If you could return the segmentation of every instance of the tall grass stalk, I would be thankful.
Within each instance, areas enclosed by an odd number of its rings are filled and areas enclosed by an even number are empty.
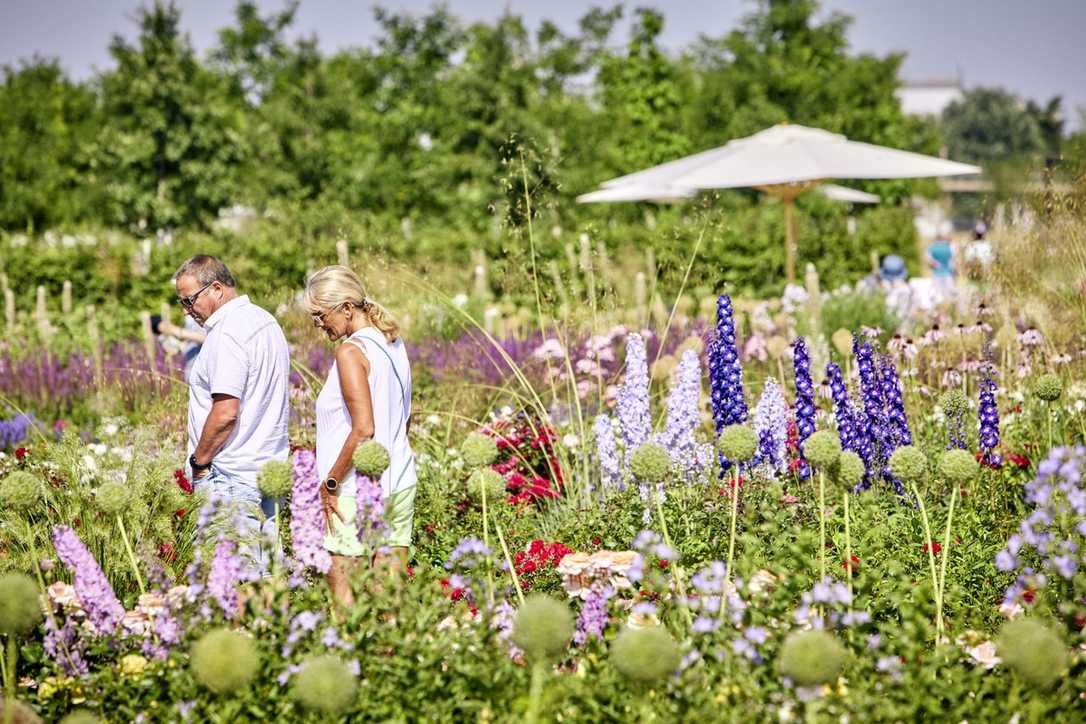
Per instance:
[[[935,556],[929,520],[924,502],[915,482],[911,482],[911,486],[920,510],[927,548],[930,572],[934,593],[936,609],[936,643],[942,638],[943,629],[940,580],[936,569]]]

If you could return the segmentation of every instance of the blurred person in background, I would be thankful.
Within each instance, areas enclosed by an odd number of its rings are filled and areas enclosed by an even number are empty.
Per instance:
[[[206,330],[187,314],[181,327],[168,320],[164,320],[158,315],[152,315],[152,329],[156,334],[168,337],[179,343],[179,350],[184,360],[184,370],[186,381],[189,377],[193,363],[198,355],[207,335]]]
[[[993,260],[994,256],[991,244],[986,238],[988,227],[984,221],[980,219],[974,227],[973,238],[966,246],[963,255],[965,268],[968,273],[969,278],[976,280],[983,280]]]
[[[932,271],[932,275],[936,290],[942,295],[944,299],[953,296],[955,284],[954,251],[945,234],[940,234],[929,246],[927,252],[927,262]]]

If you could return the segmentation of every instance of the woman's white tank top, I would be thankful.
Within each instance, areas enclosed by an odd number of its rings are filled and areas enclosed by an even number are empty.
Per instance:
[[[381,332],[371,327],[365,327],[343,342],[359,346],[364,352],[370,364],[368,379],[373,407],[374,439],[389,451],[390,465],[381,480],[384,498],[415,485],[417,481],[414,456],[409,443],[406,429],[412,394],[409,360],[402,339],[389,344]],[[316,401],[316,467],[321,480],[325,479],[335,462],[351,430],[351,418],[342,393],[337,365],[334,361],[325,383]],[[357,490],[353,468],[340,482],[340,496],[354,496]]]

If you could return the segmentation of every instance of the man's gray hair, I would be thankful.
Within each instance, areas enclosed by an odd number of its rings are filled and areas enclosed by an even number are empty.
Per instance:
[[[232,274],[222,261],[212,255],[196,255],[183,263],[171,278],[175,283],[181,276],[191,276],[195,278],[198,284],[202,286],[217,282],[226,287],[232,288],[236,287],[236,282]]]

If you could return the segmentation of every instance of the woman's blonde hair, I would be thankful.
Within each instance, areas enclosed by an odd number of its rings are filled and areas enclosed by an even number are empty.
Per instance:
[[[350,268],[340,265],[331,265],[318,270],[309,277],[305,290],[305,302],[313,314],[337,308],[345,304],[350,304],[365,314],[371,325],[380,331],[390,343],[399,338],[399,327],[389,311],[380,304],[369,298],[360,277]]]

